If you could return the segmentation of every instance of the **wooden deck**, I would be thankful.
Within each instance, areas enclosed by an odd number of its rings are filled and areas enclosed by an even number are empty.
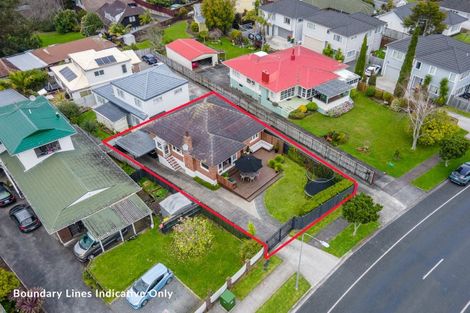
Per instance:
[[[278,179],[279,179],[281,174],[276,172],[267,165],[268,161],[272,159],[277,155],[274,151],[270,152],[263,149],[261,149],[252,154],[256,157],[262,160],[262,164],[263,166],[260,170],[258,177],[254,181],[250,182],[246,180],[242,182],[239,171],[233,173],[230,177],[236,181],[237,188],[230,190],[248,201],[251,201],[257,196],[265,190]]]

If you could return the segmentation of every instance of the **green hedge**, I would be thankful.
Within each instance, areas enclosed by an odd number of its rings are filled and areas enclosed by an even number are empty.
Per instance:
[[[317,207],[321,205],[335,196],[340,193],[347,189],[353,185],[353,182],[347,179],[343,179],[332,186],[320,192],[312,197],[311,198],[311,202],[308,204],[314,204],[310,207],[304,207],[303,210],[303,214],[307,214],[308,213]]]
[[[193,179],[198,183],[211,190],[216,190],[220,188],[220,185],[218,184],[213,185],[206,181],[196,176]]]

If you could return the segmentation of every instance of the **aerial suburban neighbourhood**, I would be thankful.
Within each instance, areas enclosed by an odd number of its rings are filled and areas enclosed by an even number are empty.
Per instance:
[[[185,313],[448,313],[470,313],[470,238],[470,0],[1,0],[0,5],[0,313],[129,313],[134,312]]]

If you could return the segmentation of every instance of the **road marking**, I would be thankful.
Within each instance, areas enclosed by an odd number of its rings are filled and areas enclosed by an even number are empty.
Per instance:
[[[442,259],[436,263],[422,278],[424,281],[428,275],[431,274],[432,271],[443,262],[444,259]]]
[[[371,265],[367,268],[365,272],[358,277],[333,305],[326,313],[331,313],[335,308],[342,300],[354,287],[373,267],[377,264],[396,246],[404,239],[413,231],[433,215],[450,202],[468,189],[470,188],[470,185],[469,185],[463,189],[449,199],[429,214],[406,233],[401,237],[388,249]]]
[[[461,313],[465,313],[466,309],[470,307],[470,300],[463,308],[460,312]]]

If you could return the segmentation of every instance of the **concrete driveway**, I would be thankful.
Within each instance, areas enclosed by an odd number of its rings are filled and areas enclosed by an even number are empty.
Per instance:
[[[380,89],[388,92],[393,94],[395,87],[396,83],[388,80],[383,77],[379,76],[378,78],[377,76],[376,87]]]
[[[185,286],[177,279],[173,279],[162,291],[166,291],[167,295],[171,293],[171,298],[167,297],[156,297],[150,300],[145,307],[139,309],[138,313],[187,313],[195,311],[202,302]],[[112,311],[118,313],[134,313],[136,312],[127,302],[125,298],[120,298],[112,303],[111,306]]]
[[[470,139],[470,118],[468,118],[459,114],[449,111],[446,112],[452,117],[456,119],[457,119],[459,127],[469,132],[465,137],[468,139]]]

